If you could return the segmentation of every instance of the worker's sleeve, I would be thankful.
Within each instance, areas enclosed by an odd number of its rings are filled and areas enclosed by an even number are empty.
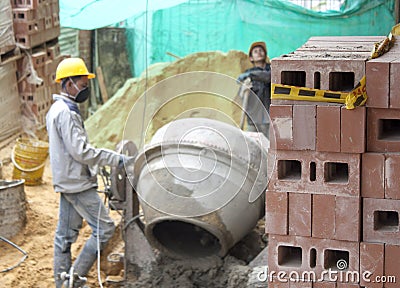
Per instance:
[[[250,76],[250,72],[245,72],[241,74],[240,74],[237,80],[238,82],[242,82],[247,78]]]
[[[252,80],[253,81],[259,81],[267,83],[271,83],[271,70],[264,70],[262,71],[253,71],[249,73]]]
[[[96,166],[94,165],[103,166],[107,165],[110,166],[118,166],[122,158],[120,154],[108,149],[98,149],[91,146],[87,138],[87,134],[82,126],[78,116],[67,110],[64,110],[59,116],[57,125],[66,150],[75,161],[91,166]]]

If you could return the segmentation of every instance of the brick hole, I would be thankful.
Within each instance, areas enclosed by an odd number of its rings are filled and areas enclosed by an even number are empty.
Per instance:
[[[18,38],[18,42],[21,43],[26,43],[27,41],[28,40],[24,37],[20,37],[22,38]]]
[[[399,216],[398,212],[394,211],[374,211],[374,230],[379,231],[399,231]]]
[[[354,87],[354,79],[355,77],[353,72],[331,72],[329,75],[329,90],[336,91],[351,91]]]
[[[378,126],[379,127],[378,138],[379,140],[396,141],[400,141],[400,119],[379,119]]]
[[[328,162],[324,164],[324,178],[325,182],[338,183],[347,183],[349,178],[349,171],[348,164],[346,163],[342,163]]]
[[[310,251],[310,266],[311,268],[315,268],[316,266],[316,256],[317,258],[316,250],[317,249],[313,248]]]
[[[301,162],[297,160],[278,160],[278,179],[283,180],[281,179],[290,180],[300,180],[301,178]]]
[[[302,248],[300,247],[286,246],[279,246],[278,249],[278,265],[280,266],[293,267],[301,267],[302,261]]]
[[[321,77],[320,72],[315,72],[314,75],[314,88],[316,89],[320,89],[321,85],[320,87]]]
[[[316,163],[314,162],[310,162],[310,181],[316,181]]]
[[[349,253],[348,251],[338,250],[332,250],[328,249],[324,251],[324,269],[330,269],[334,271],[342,270],[346,270],[348,269],[349,257]],[[344,269],[338,269],[338,261],[345,261],[347,265],[348,266]]]
[[[281,84],[288,85],[304,87],[306,86],[306,72],[304,71],[282,71],[281,74]]]

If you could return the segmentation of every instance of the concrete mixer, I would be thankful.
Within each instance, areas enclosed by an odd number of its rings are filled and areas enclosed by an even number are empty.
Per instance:
[[[148,144],[137,154],[133,171],[128,171],[128,177],[124,179],[122,171],[113,171],[111,179],[113,184],[112,200],[114,204],[124,210],[125,234],[125,273],[128,279],[130,274],[136,276],[149,267],[154,259],[154,255],[149,244],[168,256],[176,258],[195,258],[213,255],[225,256],[228,250],[252,230],[264,213],[264,192],[267,185],[267,150],[269,146],[269,140],[260,133],[245,132],[233,126],[219,121],[202,118],[188,118],[173,121],[159,129]],[[128,150],[130,155],[136,155],[136,147],[127,141],[121,151]],[[139,204],[143,213],[144,221],[138,223]]]

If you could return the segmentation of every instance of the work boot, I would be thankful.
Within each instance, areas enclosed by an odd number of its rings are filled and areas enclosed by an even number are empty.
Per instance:
[[[90,288],[86,285],[85,285],[87,281],[85,280],[80,280],[75,278],[72,286],[74,288]],[[65,285],[61,287],[64,288],[69,288],[70,286],[70,281],[72,280],[66,280],[63,285]]]
[[[77,288],[87,288],[89,287],[85,285],[87,281],[87,279],[88,278],[79,276],[78,274],[74,272],[74,268],[72,267],[69,272],[70,273],[64,272],[60,273],[59,278],[62,282],[62,288],[72,288],[70,287]]]
[[[69,251],[64,253],[56,253],[59,251],[55,251],[54,256],[54,276],[56,288],[60,288],[64,286],[63,285],[64,280],[61,279],[60,276],[63,273],[68,273],[69,270],[71,266],[71,254]]]

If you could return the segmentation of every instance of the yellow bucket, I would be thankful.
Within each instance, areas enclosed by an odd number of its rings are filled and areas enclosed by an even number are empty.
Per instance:
[[[11,159],[14,165],[13,174],[13,179],[25,179],[25,185],[29,185],[32,186],[41,184],[44,170],[45,162],[47,158],[48,154],[48,143],[43,141],[31,139],[23,138],[18,138],[11,154]]]

